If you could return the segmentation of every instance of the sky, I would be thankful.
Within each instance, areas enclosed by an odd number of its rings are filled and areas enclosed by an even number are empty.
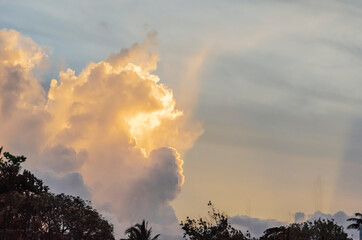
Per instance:
[[[362,152],[360,145],[362,138],[362,81],[362,41],[361,24],[362,4],[358,1],[232,1],[205,1],[123,0],[35,1],[0,0],[0,50],[1,128],[0,144],[9,151],[29,157],[26,167],[37,173],[54,191],[75,194],[91,200],[100,211],[114,223],[119,234],[132,224],[146,217],[164,235],[179,236],[178,222],[186,218],[206,215],[208,200],[229,215],[235,224],[258,235],[267,227],[323,216],[335,217],[343,225],[348,216],[361,211],[362,187]]]

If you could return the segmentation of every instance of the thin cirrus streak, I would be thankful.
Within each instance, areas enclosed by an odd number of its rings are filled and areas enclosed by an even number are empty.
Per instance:
[[[182,161],[180,155],[190,148],[202,131],[200,125],[189,120],[177,107],[172,91],[159,82],[160,78],[150,73],[156,69],[159,58],[156,52],[157,44],[153,34],[149,34],[143,44],[135,44],[130,48],[111,55],[107,60],[96,63],[91,63],[78,75],[71,69],[59,73],[59,80],[52,79],[47,94],[36,78],[32,76],[32,71],[41,65],[46,55],[42,48],[30,39],[13,30],[2,29],[0,33],[0,88],[2,93],[0,97],[1,143],[9,150],[29,156],[28,167],[58,179],[63,179],[75,174],[80,176],[79,184],[88,190],[95,205],[105,212],[114,213],[119,221],[139,221],[142,217],[157,222],[177,222],[176,217],[169,203],[176,197],[184,181],[182,170]]]

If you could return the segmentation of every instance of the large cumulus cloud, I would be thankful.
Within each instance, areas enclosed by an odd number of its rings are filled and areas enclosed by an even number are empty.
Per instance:
[[[145,217],[158,222],[177,223],[177,219],[169,203],[175,198],[183,183],[181,154],[190,148],[201,132],[200,126],[190,122],[177,107],[172,91],[165,86],[156,75],[150,73],[156,69],[158,59],[157,45],[152,32],[142,44],[135,44],[130,48],[111,55],[107,60],[96,63],[91,62],[81,73],[77,74],[71,68],[59,73],[59,80],[52,79],[47,94],[31,71],[41,64],[46,55],[41,47],[14,30],[0,30],[0,86],[2,93],[0,97],[1,142],[8,150],[29,156],[28,167],[35,169],[58,191],[65,191],[90,197],[96,206],[105,212],[114,214],[119,221],[137,221]]]

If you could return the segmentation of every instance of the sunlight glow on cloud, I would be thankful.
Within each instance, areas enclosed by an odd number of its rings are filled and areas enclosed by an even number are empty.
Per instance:
[[[116,214],[119,221],[139,221],[142,217],[156,222],[177,223],[177,219],[172,208],[169,204],[179,192],[184,181],[181,154],[190,148],[202,131],[199,125],[189,121],[177,107],[172,91],[162,84],[156,75],[150,73],[156,69],[159,58],[157,54],[157,44],[154,33],[149,34],[143,44],[135,44],[129,49],[122,50],[117,54],[112,54],[107,60],[96,63],[91,62],[81,73],[77,74],[71,69],[59,73],[59,80],[52,79],[47,95],[31,71],[47,56],[42,49],[30,39],[13,30],[0,30],[0,89],[2,93],[0,97],[1,142],[7,150],[30,156],[28,166],[50,176],[54,186],[57,181],[74,182],[63,178],[77,176],[77,183],[86,185],[78,187],[87,195],[89,190],[92,199],[96,206],[104,211]],[[62,182],[56,186],[61,191]]]

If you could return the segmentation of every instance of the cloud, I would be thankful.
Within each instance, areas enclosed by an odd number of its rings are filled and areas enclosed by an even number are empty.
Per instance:
[[[273,219],[265,219],[253,218],[245,215],[239,216],[241,215],[237,215],[230,218],[230,223],[234,225],[235,227],[240,229],[244,231],[244,232],[249,231],[252,236],[256,236],[257,237],[261,236],[266,229],[279,226],[286,225],[286,223]]]
[[[294,220],[297,224],[298,223],[305,221],[305,214],[302,212],[296,212],[294,215]]]
[[[207,197],[199,192],[195,200],[192,188],[183,187],[183,198],[178,198],[178,215],[186,218],[187,211],[194,212],[207,200],[222,201],[221,198],[242,199],[247,191],[253,204],[254,214],[260,216],[267,215],[286,220],[287,212],[303,211],[308,212],[316,210],[313,206],[313,182],[319,175],[323,181],[323,210],[333,211],[343,209],[350,212],[358,210],[361,195],[354,184],[359,182],[361,163],[341,163],[355,130],[350,128],[360,116],[359,106],[361,102],[361,31],[361,3],[357,1],[235,1],[181,2],[150,1],[141,5],[127,1],[117,1],[107,2],[90,0],[84,12],[84,6],[69,1],[49,4],[36,0],[29,2],[11,0],[0,9],[2,25],[22,30],[38,41],[54,47],[54,55],[66,58],[69,66],[78,73],[91,61],[98,62],[120,45],[128,45],[145,34],[142,26],[146,23],[160,32],[162,62],[158,66],[157,72],[174,91],[178,106],[184,106],[193,100],[199,105],[193,113],[205,122],[205,134],[195,149],[195,154],[189,153],[188,178],[194,183],[221,171],[232,177],[217,179],[214,183],[244,190],[237,193],[231,190],[224,194],[220,194],[217,187],[208,188]],[[205,159],[208,163],[208,171],[194,171]],[[211,47],[202,62],[202,49],[206,43]],[[197,83],[203,83],[198,100],[193,98],[198,93]],[[99,25],[102,21],[108,24],[109,32]],[[221,159],[230,160],[230,164],[216,164]],[[193,76],[199,76],[198,82],[193,82]],[[260,199],[270,199],[267,205]],[[359,148],[358,140],[352,144]],[[288,198],[278,197],[287,194]],[[189,96],[183,97],[185,91]],[[242,167],[245,171],[239,174]],[[339,186],[335,190],[334,183]],[[235,212],[239,209],[232,207]]]
[[[0,97],[1,143],[10,151],[30,156],[26,167],[36,170],[56,192],[65,192],[91,198],[95,206],[106,212],[114,214],[119,221],[135,222],[147,217],[151,221],[164,224],[177,224],[177,219],[170,203],[178,194],[184,181],[181,155],[190,148],[201,133],[200,126],[191,122],[176,105],[172,90],[168,89],[152,71],[156,70],[158,60],[157,45],[154,32],[150,33],[142,44],[135,44],[130,48],[111,55],[107,60],[95,63],[91,62],[78,76],[71,68],[59,73],[59,79],[51,81],[49,90],[46,94],[38,80],[32,76],[32,72],[46,55],[42,49],[30,39],[13,30],[0,30],[0,88],[3,93]]]
[[[77,153],[74,149],[70,147],[68,148],[60,144],[44,149],[40,157],[41,164],[40,168],[48,170],[58,174],[61,173],[66,173],[72,171],[78,171],[83,164],[87,157],[87,153],[85,150],[81,150]]]
[[[46,56],[42,49],[29,38],[21,36],[17,31],[4,29],[0,33],[0,111],[1,133],[0,139],[2,143],[6,143],[9,145],[14,146],[14,150],[18,149],[25,153],[31,152],[39,146],[43,138],[43,128],[44,122],[47,118],[47,114],[44,110],[45,102],[45,93],[36,79],[32,77],[30,70],[36,66],[41,65],[42,59]]]
[[[182,162],[178,153],[174,149],[166,148],[161,148],[153,151],[150,155],[150,160],[153,164],[148,167],[147,174],[145,175],[134,184],[133,190],[127,197],[128,201],[124,205],[129,213],[127,215],[135,219],[152,219],[158,223],[177,222],[176,216],[172,208],[164,204],[174,199],[181,189],[181,186],[184,180],[184,176],[182,174]],[[139,196],[141,192],[142,197]]]
[[[35,170],[36,176],[41,179],[42,179],[45,184],[50,187],[51,191],[58,194],[63,193],[69,194],[75,196],[79,196],[84,199],[91,200],[91,193],[89,188],[84,184],[83,178],[81,174],[76,172],[68,173],[64,175],[58,176],[51,172],[39,171]]]

